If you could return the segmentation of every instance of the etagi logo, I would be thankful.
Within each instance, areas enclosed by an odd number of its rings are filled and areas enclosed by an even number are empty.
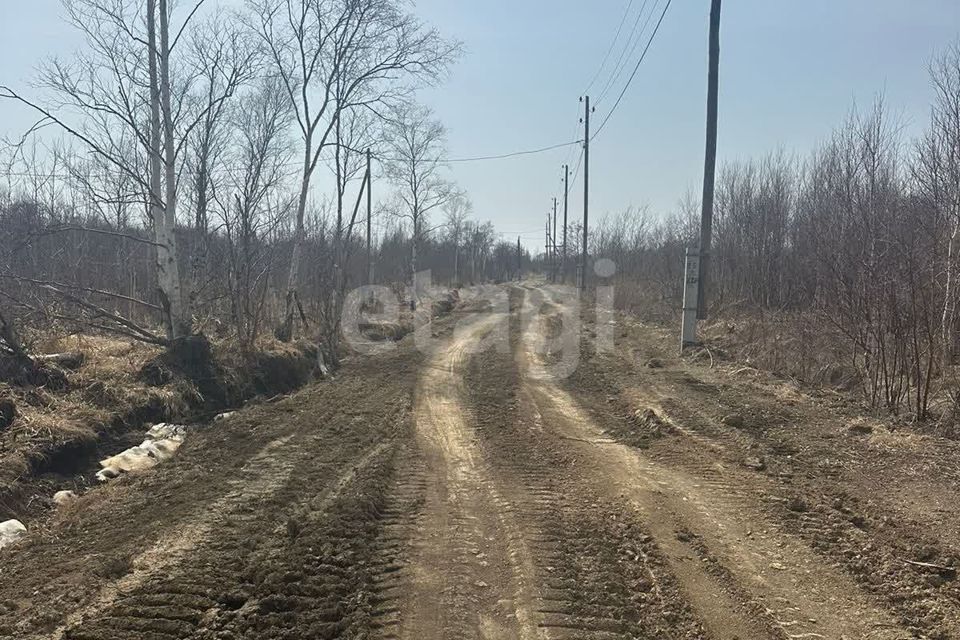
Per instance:
[[[566,379],[579,367],[582,347],[589,342],[596,353],[613,353],[616,318],[614,308],[615,286],[598,284],[585,297],[577,286],[562,284],[542,284],[535,286],[523,283],[501,285],[480,285],[460,289],[458,302],[466,311],[453,320],[452,341],[463,346],[463,353],[467,355],[494,349],[503,354],[511,353],[511,313],[519,323],[518,358],[522,359],[532,377],[544,379]],[[401,313],[409,308],[394,289],[380,285],[366,285],[350,290],[344,301],[341,329],[346,344],[362,355],[377,355],[395,350],[398,345],[391,338],[399,329],[403,320]],[[415,348],[424,353],[431,353],[450,342],[450,337],[436,337],[434,330],[434,304],[450,303],[450,291],[433,285],[430,270],[417,273],[413,292],[416,303],[412,318]],[[598,279],[610,279],[616,272],[615,262],[606,258],[594,261],[593,270]],[[592,301],[594,314],[588,313]]]

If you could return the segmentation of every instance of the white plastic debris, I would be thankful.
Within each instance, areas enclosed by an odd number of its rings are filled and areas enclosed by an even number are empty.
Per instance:
[[[148,448],[139,445],[130,448],[116,455],[101,461],[101,466],[105,468],[112,468],[122,472],[138,471],[150,468],[156,465],[158,461],[150,452]]]
[[[176,437],[183,437],[186,432],[186,427],[181,425],[176,425],[165,423],[158,423],[150,428],[146,435],[148,439],[164,439]]]
[[[214,422],[218,422],[229,418],[234,415],[235,412],[231,411],[220,413],[214,417]]]
[[[183,443],[186,430],[185,426],[162,423],[153,426],[147,433],[147,438],[139,445],[128,449],[114,456],[100,461],[101,471],[96,474],[99,481],[104,482],[115,478],[124,473],[145,470],[171,458]]]
[[[53,499],[54,503],[59,506],[62,506],[74,501],[79,498],[73,490],[62,490],[64,491],[59,491],[54,494]]]
[[[120,476],[120,471],[114,468],[110,467],[106,467],[99,471],[96,475],[98,481],[102,482],[106,482],[116,478]]]
[[[4,522],[0,523],[0,549],[15,542],[27,533],[27,528],[18,520],[12,519]]]
[[[171,459],[183,442],[183,437],[179,436],[158,440],[144,440],[140,447],[146,451],[159,462]]]

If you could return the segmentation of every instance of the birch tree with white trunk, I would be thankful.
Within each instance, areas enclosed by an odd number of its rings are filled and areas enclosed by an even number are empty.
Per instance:
[[[934,91],[934,102],[932,106],[930,127],[918,144],[914,169],[914,175],[924,194],[934,205],[948,230],[944,271],[944,298],[940,328],[942,347],[942,363],[945,368],[955,363],[957,349],[958,269],[957,255],[960,250],[960,160],[960,42],[956,42],[935,58],[930,65],[929,72]]]
[[[193,131],[209,114],[232,97],[244,78],[240,70],[234,67],[206,100],[190,101],[190,89],[202,66],[191,63],[182,43],[205,0],[198,0],[177,13],[167,0],[62,0],[67,20],[83,37],[84,46],[68,59],[54,59],[43,67],[37,83],[45,95],[35,98],[8,86],[0,85],[0,98],[16,101],[38,113],[41,119],[24,135],[25,139],[52,125],[73,140],[82,151],[97,159],[99,165],[128,177],[140,194],[151,225],[162,326],[166,343],[192,332],[192,316],[188,297],[183,294],[176,239],[178,178],[184,148]],[[128,331],[130,319],[110,317],[118,330]],[[130,337],[157,339],[147,328],[139,327]],[[132,139],[135,153],[130,153]]]

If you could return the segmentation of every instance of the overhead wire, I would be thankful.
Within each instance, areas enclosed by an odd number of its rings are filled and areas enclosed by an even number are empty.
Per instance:
[[[614,104],[594,134],[592,139],[595,139],[602,131],[620,104],[636,75],[641,65],[650,49],[651,45],[661,26],[668,10],[671,6],[672,0],[667,0],[661,13],[657,23],[654,28],[640,57],[627,81]]]
[[[632,46],[638,34],[639,26],[648,6],[649,0],[644,0],[638,12],[630,33],[624,44],[616,62],[595,103],[598,103],[605,97],[611,86],[615,84],[626,61],[628,56],[633,51]],[[643,26],[645,30],[646,22]]]
[[[557,144],[537,149],[520,151],[510,153],[495,155],[448,159],[443,162],[456,163],[482,161],[503,159],[527,155],[538,154],[557,149],[578,144],[583,140],[573,140],[573,141]]]
[[[582,93],[586,95],[600,76],[606,64],[620,37],[627,18],[634,3],[634,0],[629,0],[626,8],[618,26],[616,33],[607,50],[596,72],[586,88]]]
[[[583,142],[582,138],[540,148],[493,155],[446,159],[440,158],[432,160],[432,162],[447,163],[461,163],[505,159],[522,156],[542,153],[565,147],[572,147]],[[0,177],[12,177],[42,179],[60,178],[67,179],[81,176],[87,178],[114,178],[117,174],[111,173],[96,173],[81,171],[73,173],[58,171],[47,172],[41,171],[19,171],[0,171]],[[371,157],[383,161],[396,161],[400,159],[371,153]],[[302,166],[300,161],[282,163],[278,166],[293,167]],[[223,166],[224,169],[242,169],[243,167],[232,166],[232,167]],[[356,153],[364,153],[355,149],[348,149]]]

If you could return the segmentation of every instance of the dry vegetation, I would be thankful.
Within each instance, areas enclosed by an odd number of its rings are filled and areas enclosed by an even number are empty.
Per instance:
[[[97,460],[139,442],[146,424],[157,422],[207,420],[217,413],[255,397],[267,398],[295,390],[313,377],[316,360],[316,349],[305,343],[285,344],[272,340],[262,340],[251,357],[243,356],[232,342],[214,342],[215,358],[211,377],[198,376],[196,371],[167,370],[168,355],[162,348],[133,340],[81,334],[41,339],[32,346],[38,354],[83,353],[82,363],[70,370],[48,362],[41,366],[58,372],[65,384],[57,389],[28,385],[0,384],[0,398],[14,408],[14,417],[0,434],[0,517],[24,517],[47,506],[55,489],[82,489],[95,480],[91,477]]]
[[[848,119],[806,159],[778,151],[761,158],[728,163],[718,174],[714,230],[711,322],[703,333],[711,349],[734,359],[808,383],[855,391],[872,410],[949,434],[955,433],[958,392],[956,367],[960,321],[957,311],[957,230],[960,226],[960,45],[954,45],[935,57],[928,69],[934,93],[930,122],[917,140],[909,140],[880,97],[870,109],[853,109]],[[684,248],[696,245],[698,205],[689,197],[674,216],[657,221],[641,209],[607,218],[592,237],[591,254],[613,259],[619,270],[610,282],[617,288],[617,305],[650,321],[675,323],[681,291]]]

